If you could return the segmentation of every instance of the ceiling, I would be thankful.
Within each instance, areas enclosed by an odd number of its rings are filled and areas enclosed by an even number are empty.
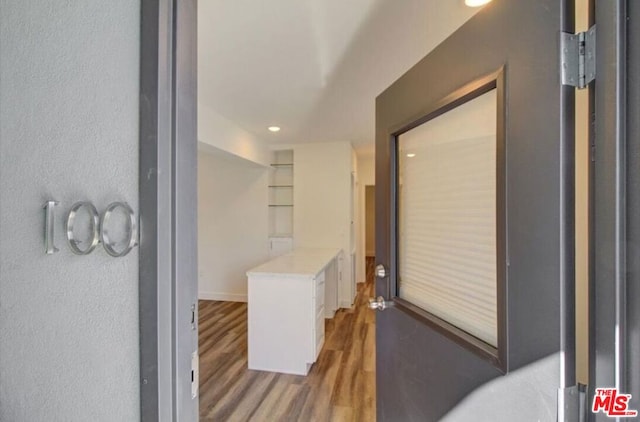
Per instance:
[[[361,152],[373,146],[375,97],[478,11],[464,6],[463,0],[275,0],[266,3],[253,0],[201,0],[198,5],[198,67],[199,101],[234,123],[270,144],[288,144],[302,142],[350,141]],[[272,124],[283,128],[279,133],[271,133],[266,128]]]

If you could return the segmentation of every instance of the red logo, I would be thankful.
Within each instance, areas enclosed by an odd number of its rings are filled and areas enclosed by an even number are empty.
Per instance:
[[[632,394],[619,394],[617,388],[597,388],[594,397],[592,407],[592,412],[597,413],[601,411],[609,417],[635,417],[638,415],[638,411],[628,409],[629,402],[632,398]]]

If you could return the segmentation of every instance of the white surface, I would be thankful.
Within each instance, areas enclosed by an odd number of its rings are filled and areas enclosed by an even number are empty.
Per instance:
[[[324,308],[325,318],[332,319],[339,307],[338,298],[338,292],[339,270],[340,272],[339,264],[340,260],[343,255],[340,251],[337,259],[333,259],[324,269],[325,278],[324,297]]]
[[[328,285],[335,284],[337,255],[341,252],[335,249],[302,249],[274,259],[247,272],[249,289],[248,300],[248,365],[249,369],[302,375],[306,375],[319,354],[324,341],[324,322],[326,311],[326,303],[325,298],[335,294]]]
[[[351,227],[350,206],[352,159],[352,148],[348,142],[335,142],[333,143],[319,143],[299,144],[294,147],[294,178],[295,182],[294,191],[295,204],[294,211],[294,236],[296,248],[332,248],[345,250],[341,283],[338,292],[340,307],[350,307],[355,296],[355,287],[351,277],[350,249],[351,245],[350,238]]]
[[[270,158],[271,154],[265,143],[265,140],[244,129],[237,124],[222,116],[210,107],[199,101],[198,104],[198,141],[206,146],[215,147],[226,152],[261,165],[266,166],[270,165]]]
[[[389,1],[385,0],[276,0],[263,7],[256,7],[253,0],[208,0],[198,4],[199,101],[268,142],[351,141],[358,143],[372,143],[374,136],[374,98],[478,10],[465,7],[462,1],[422,0]],[[283,129],[277,134],[269,133],[267,126],[279,125]]]
[[[198,299],[203,300],[221,301],[230,302],[247,302],[248,298],[247,294],[242,294],[224,293],[204,291],[198,291]]]
[[[250,269],[246,273],[247,276],[265,275],[266,276],[289,276],[313,278],[328,265],[330,261],[338,256],[341,250],[334,248],[296,248],[294,251],[269,261]]]
[[[70,422],[135,421],[139,419],[138,247],[123,258],[111,258],[100,246],[88,256],[75,256],[63,241],[63,216],[77,200],[89,200],[101,211],[112,201],[126,201],[138,213],[138,153],[140,0],[128,0],[71,2],[56,0],[0,0],[0,420],[5,422],[58,421]],[[60,201],[55,222],[57,255],[43,254],[43,203],[50,198]]]
[[[288,253],[292,251],[293,247],[293,239],[289,237],[271,237],[269,240],[270,245],[269,254],[269,258],[275,258]]]
[[[272,238],[291,238],[293,234],[293,207],[288,206],[286,207],[275,207],[272,206],[268,207],[269,229],[269,236]],[[294,188],[287,188],[287,190],[292,192]]]
[[[399,156],[398,253],[399,296],[497,348],[497,263],[496,210],[496,141],[497,97],[494,89],[399,136],[398,143]],[[411,158],[406,157],[410,153],[416,155]]]
[[[246,301],[247,293],[246,269],[265,261],[269,255],[267,211],[267,189],[269,169],[255,165],[220,151],[216,155],[200,150],[198,154],[198,252],[199,298],[210,300],[223,300]]]

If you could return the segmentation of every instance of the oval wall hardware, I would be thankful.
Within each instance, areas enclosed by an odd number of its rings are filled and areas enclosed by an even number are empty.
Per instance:
[[[71,208],[68,214],[65,224],[65,230],[68,243],[70,248],[75,254],[82,255],[87,255],[93,251],[100,241],[100,217],[97,210],[93,204],[84,201],[75,203]],[[81,248],[80,244],[85,242],[76,239],[74,230],[76,221],[77,214],[82,208],[86,208],[91,217],[91,229],[92,235],[89,240],[88,245],[85,249]]]
[[[138,243],[138,221],[132,208],[125,202],[111,202],[101,216],[93,204],[87,201],[81,201],[75,203],[68,212],[64,226],[67,242],[72,252],[78,255],[88,255],[101,243],[106,252],[112,257],[121,257],[127,255]],[[51,199],[44,204],[45,216],[45,254],[53,254],[59,251],[54,242],[55,207],[59,204]],[[122,212],[126,219],[124,242],[117,242],[114,238],[115,227],[112,222],[115,212]],[[76,228],[78,217],[81,212],[89,213],[89,228],[88,239],[77,239]],[[123,243],[124,247],[118,245]]]

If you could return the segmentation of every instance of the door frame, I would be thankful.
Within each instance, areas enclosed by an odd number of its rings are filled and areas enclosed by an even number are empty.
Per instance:
[[[192,353],[197,350],[196,206],[197,118],[196,84],[197,0],[141,0],[140,87],[140,170],[139,174],[140,204],[139,298],[140,352],[140,404],[142,421],[197,420],[199,401],[193,399],[189,374],[192,368]],[[640,36],[640,26],[626,23],[628,15],[633,23],[640,21],[640,3],[624,0],[594,1],[598,26],[598,53],[609,57],[614,66],[603,66],[604,60],[599,60],[595,90],[595,145],[597,158],[593,176],[592,248],[590,294],[590,399],[596,386],[616,385],[634,394],[633,408],[637,409],[640,392],[640,345],[626,341],[640,323],[640,273],[626,257],[627,250],[637,251],[640,234],[640,195],[627,187],[640,187],[640,163],[637,158],[640,150],[640,125],[628,116],[637,115],[640,102],[640,82],[638,78],[628,79],[629,70],[640,68],[640,47],[626,42]],[[612,336],[617,327],[623,340],[616,349]],[[571,351],[570,325],[563,337]],[[571,369],[565,368],[568,381],[572,378]],[[571,311],[570,296],[563,299]]]
[[[192,390],[194,381],[197,389],[197,231],[196,223],[197,185],[197,0],[141,0],[139,141],[140,145],[139,178],[140,220],[139,265],[140,387],[140,415],[142,421],[196,421],[198,417],[198,401]]]
[[[636,75],[640,66],[640,44],[627,42],[640,36],[640,5],[637,1],[617,0],[595,0],[595,18],[597,26],[594,137],[594,163],[592,181],[592,243],[590,301],[589,404],[592,403],[596,388],[615,387],[622,393],[633,394],[630,409],[640,410],[640,339],[636,336],[640,329],[640,272],[637,257],[640,247],[640,127],[637,116],[640,111],[640,81]],[[594,414],[589,411],[589,420],[609,420],[603,413]]]

